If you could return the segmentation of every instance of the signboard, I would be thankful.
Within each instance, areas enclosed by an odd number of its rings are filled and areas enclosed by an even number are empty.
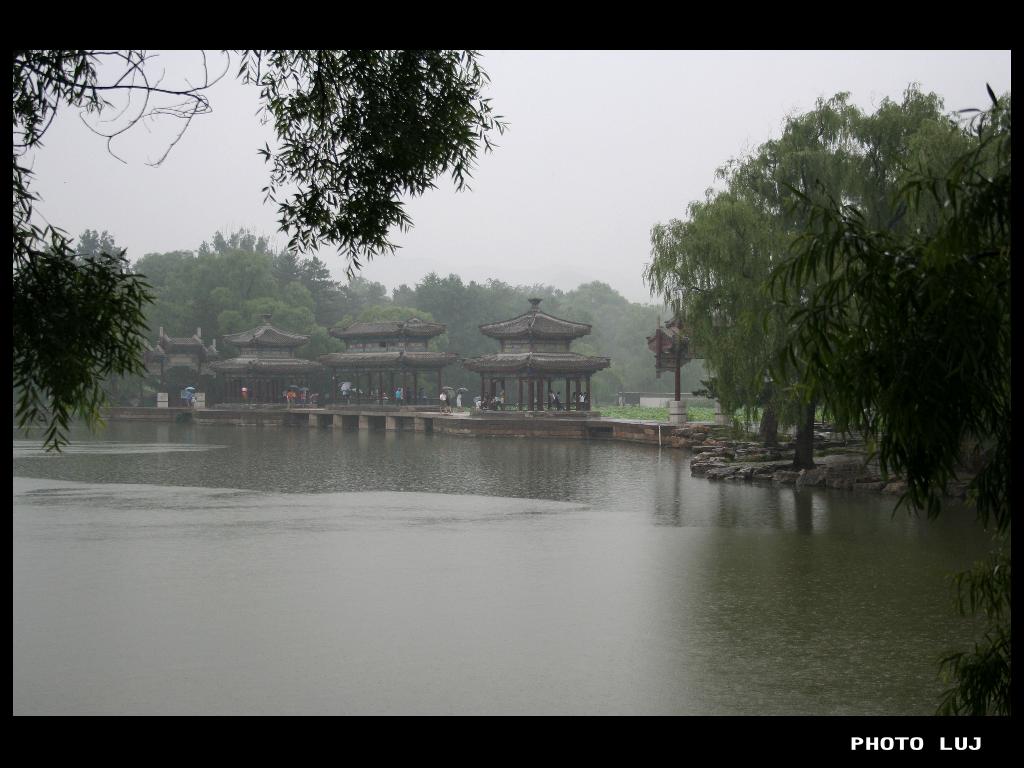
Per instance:
[[[168,393],[157,393],[157,408],[168,408]]]

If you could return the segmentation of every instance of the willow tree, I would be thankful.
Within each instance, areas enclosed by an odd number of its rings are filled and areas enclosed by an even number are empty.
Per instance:
[[[266,198],[277,204],[280,223],[292,250],[307,252],[330,243],[348,259],[350,275],[376,254],[393,250],[391,232],[411,226],[402,197],[423,194],[442,175],[450,172],[457,188],[464,188],[480,151],[491,149],[491,137],[506,127],[483,94],[488,78],[473,51],[249,51],[241,53],[237,76],[260,89],[263,118],[274,126],[277,145],[260,150],[271,169]],[[92,121],[109,146],[138,123],[158,116],[180,119],[180,128],[157,163],[164,159],[194,119],[211,111],[206,92],[229,68],[211,75],[204,53],[199,80],[176,87],[149,67],[153,56],[144,51],[16,50],[13,55],[14,384],[18,393],[17,424],[46,424],[45,444],[54,449],[65,443],[69,421],[75,414],[96,425],[104,398],[100,384],[107,375],[141,373],[145,306],[152,298],[145,280],[131,270],[123,252],[98,254],[77,261],[67,235],[57,227],[38,224],[29,155],[39,149],[56,113],[71,108],[91,116],[114,116],[114,122]]]
[[[779,392],[768,376],[769,367],[779,352],[777,323],[782,317],[763,288],[772,266],[786,243],[783,232],[745,196],[727,191],[688,205],[686,219],[657,225],[652,229],[652,245],[655,256],[644,275],[653,288],[678,304],[677,290],[682,290],[682,311],[712,373],[714,393],[725,410],[763,408],[761,437],[769,444],[775,443],[777,416],[781,407]]]
[[[769,283],[772,272],[787,256],[798,238],[820,226],[806,205],[837,200],[858,203],[872,221],[900,228],[911,226],[895,198],[911,162],[921,156],[950,156],[961,140],[937,96],[910,87],[900,103],[886,99],[872,115],[848,103],[847,93],[818,101],[814,110],[787,119],[781,137],[764,143],[753,153],[725,164],[716,174],[725,188],[688,207],[687,218],[655,226],[652,233],[652,260],[644,275],[652,289],[669,299],[678,291],[684,295],[687,314],[714,378],[724,406],[764,409],[768,419],[777,414],[784,423],[797,424],[796,467],[812,466],[814,405],[823,397],[815,379],[804,376],[802,371],[813,362],[789,345],[791,310],[770,294]],[[791,348],[787,369],[776,366],[779,353]],[[799,289],[804,292],[814,287],[811,281]]]
[[[906,175],[896,200],[911,226],[883,225],[861,201],[803,202],[813,224],[799,241],[792,257],[776,268],[777,295],[792,307],[788,357],[802,360],[801,375],[823,398],[841,425],[862,431],[876,447],[882,470],[904,477],[909,487],[901,503],[938,515],[950,484],[966,466],[977,471],[969,485],[969,497],[983,523],[999,535],[991,558],[958,577],[959,603],[964,613],[982,613],[987,620],[985,635],[970,650],[949,654],[943,665],[955,684],[947,692],[940,711],[956,714],[1010,714],[1010,689],[1010,437],[1011,116],[1008,97],[1000,101],[992,94],[993,106],[958,133],[963,149],[952,157],[944,150],[908,158],[917,165]]]

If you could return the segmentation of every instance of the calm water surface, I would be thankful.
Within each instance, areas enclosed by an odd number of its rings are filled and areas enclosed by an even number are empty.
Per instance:
[[[968,638],[973,628],[953,615],[947,575],[983,555],[987,540],[971,516],[951,513],[933,522],[892,514],[892,497],[721,484],[690,477],[686,453],[626,444],[308,430],[115,423],[98,437],[76,430],[75,443],[61,455],[45,455],[35,442],[14,437],[14,713],[432,713],[929,714],[943,685],[936,675],[938,655]]]

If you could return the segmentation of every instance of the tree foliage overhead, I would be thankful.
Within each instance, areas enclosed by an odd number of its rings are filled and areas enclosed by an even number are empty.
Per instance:
[[[396,227],[404,231],[412,225],[400,196],[418,195],[435,186],[437,176],[450,172],[459,190],[465,186],[481,147],[491,150],[491,134],[506,127],[482,92],[489,79],[472,51],[299,51],[252,51],[243,53],[239,76],[261,88],[263,114],[275,127],[279,146],[260,150],[272,170],[266,198],[278,203],[281,229],[290,233],[289,250],[308,252],[330,243],[349,259],[349,276],[376,254],[395,250],[389,234]]]
[[[451,172],[459,189],[470,175],[480,146],[490,150],[492,133],[506,128],[482,93],[488,79],[473,51],[243,51],[238,77],[261,88],[265,117],[273,122],[280,146],[261,150],[271,167],[267,198],[279,203],[280,223],[294,252],[334,243],[349,258],[351,275],[371,255],[394,249],[388,237],[390,228],[411,226],[399,196],[422,194],[442,173]],[[154,165],[163,161],[195,117],[211,111],[205,91],[223,75],[211,75],[202,53],[203,75],[198,82],[175,86],[149,69],[155,56],[144,51],[16,50],[13,55],[13,282],[15,383],[19,393],[17,425],[47,424],[46,446],[58,449],[66,440],[66,425],[76,413],[96,424],[103,399],[99,381],[106,376],[139,373],[145,328],[140,308],[152,298],[142,277],[132,272],[122,254],[101,250],[78,259],[62,229],[37,224],[30,161],[58,112],[69,107],[104,122],[86,123],[104,139],[113,155],[112,141],[142,121],[160,117],[180,119],[180,127]],[[330,294],[329,276],[314,258],[303,277],[310,294]],[[183,308],[180,319],[211,315],[224,292]],[[264,277],[259,267],[239,276],[243,300],[252,299]],[[53,306],[63,313],[48,326],[37,316]],[[247,243],[215,243],[214,249],[246,250]],[[173,263],[159,263],[157,269],[174,269]]]

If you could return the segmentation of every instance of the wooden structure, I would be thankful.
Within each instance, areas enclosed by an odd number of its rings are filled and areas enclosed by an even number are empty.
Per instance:
[[[506,405],[511,394],[510,385],[515,385],[518,393],[516,408],[530,410],[552,409],[551,394],[561,389],[562,408],[590,410],[591,375],[610,365],[610,358],[581,355],[570,351],[571,340],[591,333],[591,325],[560,319],[539,310],[540,299],[530,299],[531,310],[512,319],[479,326],[481,334],[500,340],[501,350],[497,353],[465,361],[463,367],[480,374],[480,397],[486,400],[506,391]],[[585,391],[584,404],[579,404],[579,395]],[[564,390],[558,386],[564,379]]]
[[[331,373],[331,402],[360,403],[375,401],[381,406],[385,401],[385,391],[389,403],[394,403],[395,390],[400,386],[404,394],[400,404],[413,405],[436,402],[443,385],[442,368],[457,361],[456,353],[428,351],[429,340],[447,331],[446,326],[412,317],[406,320],[354,323],[343,329],[331,329],[331,335],[346,342],[346,351],[323,355],[318,359]],[[343,399],[337,389],[343,381],[350,381],[353,394]],[[426,388],[436,377],[436,391],[427,397]]]
[[[670,423],[685,423],[685,410],[681,402],[681,368],[694,357],[689,334],[678,317],[664,323],[664,327],[658,327],[653,335],[647,338],[648,347],[656,356],[656,375],[660,378],[661,372],[674,371],[674,402],[670,404]]]
[[[173,398],[177,398],[177,390],[193,385],[203,392],[213,387],[214,377],[212,363],[220,357],[214,339],[209,347],[203,341],[200,327],[191,337],[169,337],[161,326],[155,345],[150,347],[147,342],[144,358],[148,374],[158,381],[159,390],[171,393]]]
[[[241,347],[240,356],[211,364],[211,368],[221,381],[220,394],[223,402],[241,402],[283,404],[286,390],[292,386],[306,387],[323,385],[324,369],[316,362],[295,357],[295,350],[307,342],[310,337],[281,330],[270,324],[271,315],[263,315],[263,324],[247,331],[223,336],[224,341]],[[246,387],[246,398],[242,394],[242,387]]]

